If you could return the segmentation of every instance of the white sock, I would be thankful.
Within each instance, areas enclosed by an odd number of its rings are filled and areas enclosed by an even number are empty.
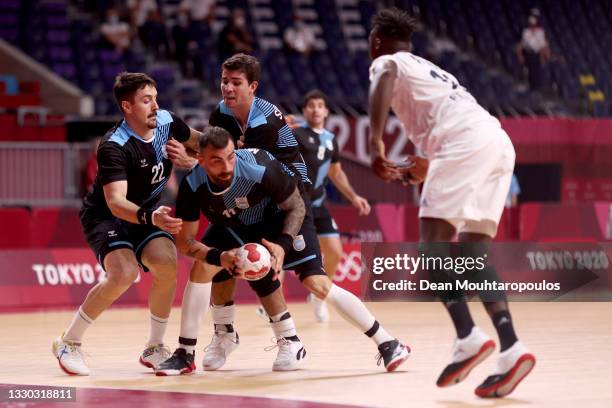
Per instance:
[[[313,304],[316,307],[322,304],[323,303],[325,303],[325,301],[318,298],[318,297],[311,293],[309,296],[310,296],[310,300]]]
[[[168,322],[169,318],[163,318],[150,314],[150,335],[149,339],[147,343],[148,345],[157,344],[163,344],[163,340],[167,327]]]
[[[199,283],[188,281],[185,289],[181,309],[181,323],[179,339],[179,345],[189,353],[193,353],[197,339],[200,321],[208,309],[210,302],[212,282],[204,283]]]
[[[71,323],[69,327],[64,334],[63,339],[68,341],[81,342],[83,335],[86,330],[94,321],[82,310],[81,306],[75,314]]]
[[[276,338],[282,338],[280,337],[288,338],[297,337],[297,333],[296,329],[295,324],[289,312],[286,310],[278,314],[270,317],[272,321],[271,326],[273,331]]]
[[[332,284],[329,292],[325,300],[333,306],[344,319],[358,328],[374,341],[378,345],[386,341],[395,340],[379,324],[374,317],[357,297],[351,293],[333,284]]]
[[[230,327],[233,325],[235,313],[235,304],[231,303],[233,304],[229,306],[221,305],[213,305],[211,314],[213,322],[215,326],[215,330],[223,332],[232,332],[234,327]]]

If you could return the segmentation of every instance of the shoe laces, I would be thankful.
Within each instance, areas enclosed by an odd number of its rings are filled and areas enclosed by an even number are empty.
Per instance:
[[[206,352],[215,349],[221,348],[222,342],[226,339],[238,345],[238,341],[236,337],[235,332],[223,332],[215,331],[212,339],[210,344],[204,348],[204,352]]]
[[[382,353],[379,352],[375,357],[375,358],[377,361],[377,366],[380,366],[382,361],[383,361],[384,357],[383,357]]]
[[[154,348],[154,352],[159,353],[164,360],[168,359],[172,354],[172,352],[169,347],[164,344],[158,344],[150,346]]]
[[[62,340],[64,344],[63,347],[68,350],[68,356],[78,356],[84,363],[85,361],[85,356],[90,356],[90,354],[84,352],[81,348],[81,343],[79,342],[70,341]]]
[[[375,358],[377,361],[377,366],[380,366],[382,361],[384,360],[383,350],[385,352],[389,352],[393,353],[394,352],[394,348],[389,348],[385,350],[383,349],[382,351],[379,347],[379,352],[375,357]]]
[[[275,344],[265,347],[263,350],[267,352],[277,348],[279,349],[277,357],[277,360],[282,359],[291,359],[292,355],[290,349],[291,341],[283,337],[272,337],[271,342]]]

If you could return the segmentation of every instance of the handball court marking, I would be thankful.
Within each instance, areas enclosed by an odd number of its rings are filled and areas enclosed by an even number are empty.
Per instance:
[[[512,302],[511,309],[518,336],[538,358],[535,369],[508,398],[497,400],[481,400],[472,391],[493,369],[496,353],[475,369],[463,383],[441,390],[434,385],[437,377],[449,360],[454,333],[449,319],[439,303],[420,302],[406,303],[368,303],[369,307],[382,324],[412,348],[412,356],[394,373],[387,373],[375,364],[376,346],[332,311],[330,322],[325,324],[315,323],[310,304],[290,303],[289,308],[297,324],[298,332],[308,351],[307,359],[298,372],[272,373],[271,366],[277,351],[265,352],[263,348],[271,344],[272,331],[266,323],[255,315],[255,305],[238,305],[235,323],[242,343],[221,370],[214,372],[201,372],[202,349],[209,343],[212,332],[209,313],[202,323],[196,351],[197,374],[177,377],[158,377],[137,362],[148,333],[148,310],[144,308],[112,308],[103,314],[85,335],[83,347],[92,372],[90,377],[69,377],[62,372],[50,350],[52,341],[70,321],[74,311],[0,314],[0,325],[3,329],[3,368],[0,372],[0,384],[25,384],[196,393],[220,395],[218,400],[201,400],[198,405],[232,407],[232,401],[241,401],[242,407],[258,406],[259,402],[275,407],[269,400],[223,400],[223,396],[235,396],[277,398],[285,407],[304,407],[317,405],[298,405],[305,401],[379,407],[575,407],[610,407],[612,402],[609,386],[612,373],[612,303],[538,303]],[[477,301],[469,304],[476,323],[497,341],[495,333],[483,308]],[[172,312],[166,340],[172,350],[176,346],[181,310],[175,307]],[[127,400],[133,406],[140,397],[145,406],[155,400],[172,402],[167,398],[154,398],[151,392],[147,398],[132,394]],[[104,398],[85,397],[87,407],[110,406]],[[186,394],[178,406],[191,406]],[[121,408],[127,404],[111,404],[116,408]],[[295,405],[280,400],[295,400]]]

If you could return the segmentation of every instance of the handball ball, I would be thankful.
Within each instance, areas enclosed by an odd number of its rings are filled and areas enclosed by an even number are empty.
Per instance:
[[[271,266],[271,257],[269,251],[262,245],[255,243],[248,243],[237,249],[238,260],[236,270],[243,279],[251,281],[259,280],[268,274]]]

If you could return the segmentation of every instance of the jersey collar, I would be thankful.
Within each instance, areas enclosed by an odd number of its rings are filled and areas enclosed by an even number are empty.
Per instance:
[[[144,143],[152,143],[154,140],[156,136],[157,132],[157,128],[153,130],[153,135],[150,139],[146,140],[143,139],[134,132],[129,125],[125,119],[123,119],[121,126],[127,133],[128,135],[137,139]]]

